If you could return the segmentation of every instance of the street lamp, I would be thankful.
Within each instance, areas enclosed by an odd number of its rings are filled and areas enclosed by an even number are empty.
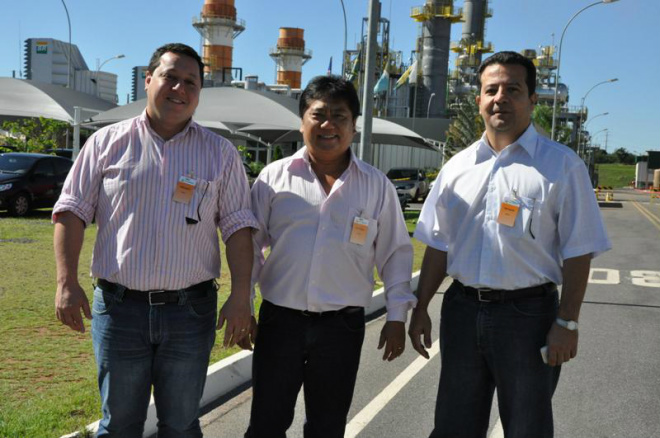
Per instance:
[[[344,50],[342,54],[342,76],[345,76],[345,60],[347,48],[347,22],[345,6],[343,0],[340,0],[343,12],[344,24]]]
[[[608,83],[612,83],[618,81],[618,77],[604,81],[600,82],[591,87],[583,97],[582,97],[580,109],[580,124],[578,132],[578,142],[577,144],[578,154],[580,153],[581,145],[581,135],[583,127],[584,110],[585,106],[584,106],[586,98],[592,90],[600,85]]]
[[[431,93],[427,107],[427,118],[429,118],[431,104],[434,97],[435,97],[435,93]]]
[[[608,130],[608,128],[605,128],[598,131],[593,135],[590,138],[590,142],[593,148],[593,141],[597,135],[603,132],[607,132]]]
[[[99,74],[103,66],[110,61],[114,60],[115,59],[120,59],[125,57],[125,55],[123,54],[119,54],[108,59],[101,63],[97,69],[95,74],[96,88],[96,96],[100,98],[99,87]]]
[[[67,80],[67,88],[71,88],[70,80],[71,78],[71,67],[72,49],[71,28],[71,24],[67,6],[64,0],[61,0],[66,12],[68,27],[69,44],[68,51],[68,57]]]
[[[561,54],[564,36],[567,29],[573,20],[581,13],[587,9],[594,6],[601,4],[613,3],[619,0],[600,0],[602,1],[595,2],[586,6],[573,15],[571,19],[567,23],[564,28],[561,35],[559,48],[558,52],[557,67],[555,75],[554,93],[553,104],[552,126],[551,133],[551,139],[555,141],[556,115],[557,107],[558,87],[558,83],[560,70],[561,60]]]
[[[586,126],[590,123],[595,119],[598,117],[609,115],[609,112],[605,112],[603,113],[597,114],[597,115],[593,117],[584,124],[584,128],[586,129]]]

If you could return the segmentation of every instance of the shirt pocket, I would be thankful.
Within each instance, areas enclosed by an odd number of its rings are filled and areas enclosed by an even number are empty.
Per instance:
[[[538,203],[535,199],[522,196],[517,196],[516,198],[520,203],[519,210],[516,217],[515,222],[513,227],[500,224],[499,226],[502,233],[513,237],[524,238],[535,238],[535,229],[530,228],[534,222],[533,216],[534,217],[536,210],[540,210]]]
[[[346,248],[350,251],[362,254],[369,254],[373,249],[374,242],[378,231],[378,225],[377,221],[365,215],[362,210],[355,208],[350,208],[348,214],[346,221],[343,243]],[[356,217],[360,217],[368,221],[368,226],[367,233],[364,244],[352,243],[350,239],[353,228],[354,221]]]
[[[214,181],[210,181],[199,179],[196,184],[194,192],[190,202],[187,206],[187,213],[185,217],[200,221],[213,220],[217,215],[217,207],[218,183]]]

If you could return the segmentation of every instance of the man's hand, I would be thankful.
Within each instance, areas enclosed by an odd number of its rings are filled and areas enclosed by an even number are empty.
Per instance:
[[[226,321],[227,322],[223,344],[224,348],[232,347],[248,335],[251,328],[251,321],[252,317],[249,299],[239,299],[232,293],[222,307],[219,314],[217,329],[221,329]]]
[[[413,310],[408,333],[413,347],[419,354],[429,360],[429,355],[426,348],[431,348],[432,344],[431,333],[432,323],[427,310],[418,306],[418,307]]]
[[[385,347],[383,356],[383,360],[392,361],[401,355],[405,349],[405,323],[400,321],[387,321],[381,331],[379,343],[377,348],[381,349]]]
[[[58,285],[55,300],[56,315],[59,321],[68,326],[74,331],[85,332],[85,327],[81,313],[81,309],[87,319],[91,320],[92,318],[89,302],[84,291],[77,282],[70,285]]]
[[[254,343],[255,343],[258,329],[257,321],[253,315],[251,318],[251,326],[247,335],[240,340],[236,343],[241,349],[252,351]]]
[[[576,357],[578,346],[578,330],[572,331],[553,323],[553,324],[547,336],[548,356],[548,366],[558,366]]]

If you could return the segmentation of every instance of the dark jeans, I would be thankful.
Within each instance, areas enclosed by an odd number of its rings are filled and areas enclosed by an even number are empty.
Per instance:
[[[286,432],[292,423],[297,396],[303,383],[306,414],[304,438],[343,438],[348,413],[352,399],[359,363],[365,328],[364,310],[327,316],[305,316],[301,312],[277,306],[264,300],[260,308],[258,333],[253,354],[253,394],[250,425],[244,437],[249,438],[286,438]]]
[[[98,428],[98,437],[142,438],[152,386],[158,417],[158,438],[202,438],[198,417],[200,400],[203,392],[211,349],[215,339],[215,324],[217,304],[217,296],[214,285],[210,287],[207,296],[189,301],[182,293],[179,304],[171,304],[151,306],[147,303],[129,299],[123,296],[122,286],[105,291],[97,287],[94,292],[92,335],[98,370],[98,381],[101,397],[103,417]]]
[[[546,337],[556,316],[558,305],[558,296],[556,291],[544,297],[519,299],[500,302],[482,303],[465,295],[455,282],[445,294],[441,312],[440,332],[441,370],[435,416],[435,427],[430,438],[486,438],[493,395],[496,387],[501,420],[506,438],[551,438],[553,434],[553,419],[551,399],[559,379],[560,367],[549,367],[543,363],[539,349],[546,344]]]

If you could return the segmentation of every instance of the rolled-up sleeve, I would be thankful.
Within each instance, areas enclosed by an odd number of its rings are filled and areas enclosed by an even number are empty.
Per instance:
[[[251,210],[251,206],[249,186],[243,165],[237,150],[230,144],[225,149],[224,158],[223,175],[218,189],[219,191],[218,201],[219,223],[218,223],[223,241],[226,243],[233,233],[241,229],[250,227],[258,230],[259,226]]]
[[[387,321],[406,321],[408,311],[416,305],[417,300],[411,290],[410,283],[412,271],[413,255],[413,250],[411,242],[399,204],[394,186],[388,182],[384,188],[384,199],[383,206],[378,219],[378,233],[375,244],[375,263],[379,274],[384,283],[387,314]]]
[[[75,161],[65,181],[60,196],[53,209],[52,220],[56,221],[58,214],[68,210],[84,221],[86,226],[90,224],[94,218],[101,183],[103,175],[102,169],[103,165],[99,152],[99,148],[97,143],[98,135],[94,134],[88,140]]]

